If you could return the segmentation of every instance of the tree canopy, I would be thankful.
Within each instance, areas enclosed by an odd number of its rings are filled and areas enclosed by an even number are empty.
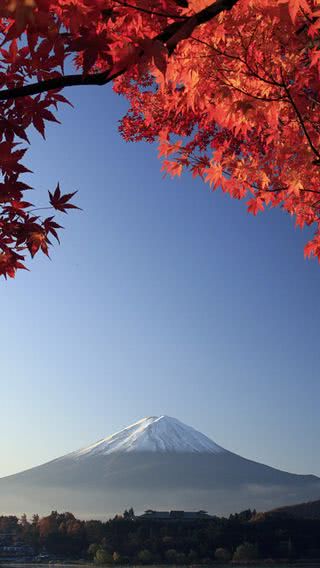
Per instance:
[[[319,561],[320,553],[319,539],[320,521],[319,515],[315,514],[313,518],[295,517],[292,511],[284,512],[257,513],[247,510],[226,518],[215,517],[208,519],[190,520],[186,522],[179,520],[153,520],[136,517],[129,519],[120,514],[105,522],[98,520],[79,520],[70,512],[61,513],[56,511],[45,517],[34,516],[29,521],[24,514],[20,519],[14,516],[0,516],[0,527],[2,539],[0,547],[0,561],[5,562],[10,555],[12,561],[16,561],[21,552],[17,552],[14,547],[24,545],[32,547],[29,553],[29,560],[40,554],[45,556],[47,562],[71,561],[88,559],[99,565],[128,565],[135,566],[143,564],[192,566],[197,565],[211,565],[216,561],[226,564],[233,557],[236,562],[250,562],[257,558],[278,560],[282,563],[287,559],[313,560],[313,567]]]
[[[191,170],[193,176],[201,176],[214,189],[220,188],[234,198],[245,200],[248,211],[254,215],[268,207],[281,207],[294,217],[298,226],[313,225],[315,229],[313,239],[305,245],[305,255],[320,258],[320,119],[319,73],[320,69],[320,0],[158,0],[0,0],[0,171],[0,274],[13,277],[28,255],[34,256],[40,249],[47,255],[51,237],[58,239],[59,224],[55,217],[56,212],[65,212],[76,206],[70,201],[75,193],[62,194],[59,185],[48,195],[53,214],[45,218],[26,198],[29,187],[22,176],[29,171],[22,163],[28,144],[28,130],[34,126],[43,137],[47,121],[56,121],[57,105],[69,102],[60,91],[71,86],[105,85],[112,82],[114,90],[127,98],[130,108],[121,121],[120,131],[125,140],[158,142],[163,170],[172,176],[181,175],[183,170]],[[66,63],[74,69],[70,74],[65,71]]]

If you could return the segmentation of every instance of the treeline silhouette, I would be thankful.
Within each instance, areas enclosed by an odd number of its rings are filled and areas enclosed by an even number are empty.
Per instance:
[[[40,554],[56,559],[93,561],[98,564],[207,564],[216,561],[267,559],[320,559],[320,520],[291,518],[282,513],[257,514],[249,510],[226,518],[213,517],[207,520],[185,521],[166,521],[142,520],[131,509],[107,521],[92,520],[86,521],[77,519],[72,513],[59,513],[54,511],[48,516],[40,518],[37,514],[29,521],[25,514],[20,518],[13,516],[0,516],[0,538],[2,550],[17,543],[22,543],[32,548],[35,555]]]

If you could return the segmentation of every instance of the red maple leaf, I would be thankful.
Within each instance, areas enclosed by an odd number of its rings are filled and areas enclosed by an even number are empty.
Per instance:
[[[62,194],[61,193],[59,182],[53,194],[49,190],[49,197],[51,206],[55,209],[66,214],[68,209],[80,209],[79,207],[69,202],[72,197],[78,192],[76,191],[72,193]]]

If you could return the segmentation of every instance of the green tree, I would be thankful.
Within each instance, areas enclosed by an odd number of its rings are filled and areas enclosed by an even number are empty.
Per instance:
[[[94,558],[98,550],[101,548],[100,545],[99,545],[95,543],[91,543],[88,549],[88,555]]]
[[[23,513],[20,518],[19,522],[22,527],[24,528],[28,526],[28,521],[26,513]]]
[[[291,536],[288,540],[288,558],[292,559],[295,558],[296,554],[296,552],[294,544],[291,538]]]
[[[142,549],[138,554],[138,560],[143,564],[149,564],[151,563],[153,559],[152,554],[148,549]]]
[[[132,507],[128,510],[126,509],[123,514],[123,518],[127,520],[133,520],[135,517],[134,510]]]
[[[178,552],[176,556],[176,563],[180,565],[182,565],[186,563],[186,555],[182,552]]]
[[[39,522],[39,516],[38,514],[34,514],[32,518],[32,524],[34,527],[38,527],[37,526]]]
[[[112,556],[112,559],[114,563],[120,563],[121,559],[121,557],[119,553],[115,551]]]
[[[235,551],[233,556],[233,560],[238,561],[248,561],[257,559],[259,555],[258,554],[258,549],[256,545],[251,543],[245,542],[237,547]]]
[[[191,563],[195,563],[198,557],[197,553],[192,549],[191,549],[188,554],[188,562]]]
[[[168,549],[172,546],[173,540],[172,536],[166,535],[164,537],[163,535],[162,541],[165,547],[168,547]]]
[[[94,559],[94,562],[97,564],[110,564],[112,563],[112,559],[111,555],[106,552],[103,548],[99,548],[96,552]]]
[[[168,562],[175,563],[176,561],[177,551],[174,549],[170,549],[166,551],[165,556],[165,557]]]
[[[232,555],[228,549],[221,547],[219,548],[217,548],[214,555],[216,560],[218,561],[225,562],[229,562],[231,559]]]

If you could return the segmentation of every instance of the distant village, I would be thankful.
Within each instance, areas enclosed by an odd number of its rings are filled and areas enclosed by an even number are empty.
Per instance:
[[[19,539],[15,533],[2,533],[0,536],[0,563],[7,562],[41,562],[48,561],[50,558],[46,551],[44,550],[38,553],[36,551],[34,547],[30,545],[25,543]]]
[[[11,535],[0,535],[0,562],[17,562],[15,561],[23,562],[39,562],[49,560],[49,556],[45,552],[37,554],[34,548],[30,545],[25,544],[17,539],[15,542],[15,538]]]
[[[186,521],[209,520],[213,518],[207,512],[202,510],[194,512],[189,512],[176,510],[168,511],[157,511],[149,509],[144,514],[134,517],[138,520],[144,520],[151,521],[149,520],[157,521]]]

